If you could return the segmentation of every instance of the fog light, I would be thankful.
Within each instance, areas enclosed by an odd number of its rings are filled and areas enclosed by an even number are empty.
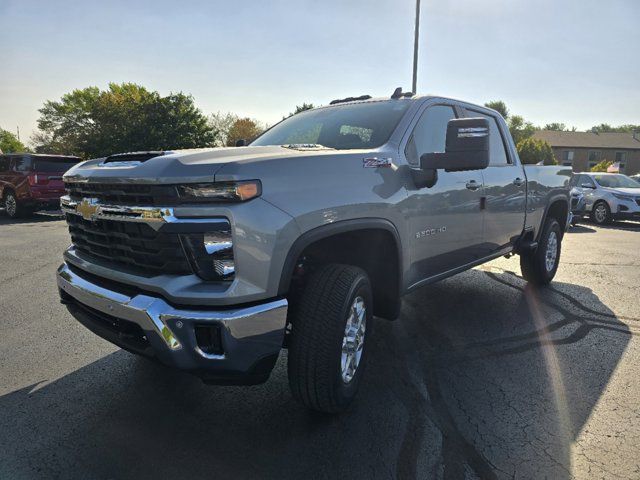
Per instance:
[[[231,236],[230,232],[225,231],[223,232],[217,232],[204,235],[204,246],[207,254],[211,255],[228,250],[232,250],[232,243]]]
[[[206,280],[232,280],[235,272],[232,237],[231,228],[212,232],[182,235],[181,238],[191,264],[195,272],[202,278]]]
[[[226,278],[234,274],[235,270],[234,260],[232,259],[217,259],[213,262],[216,273],[222,277]]]

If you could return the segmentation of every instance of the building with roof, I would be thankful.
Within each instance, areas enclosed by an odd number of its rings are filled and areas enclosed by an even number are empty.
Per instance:
[[[547,142],[551,145],[556,159],[560,165],[571,166],[574,172],[587,171],[602,160],[609,160],[619,165],[619,172],[629,175],[640,173],[640,132],[630,133],[601,133],[541,130],[535,133],[533,137]]]

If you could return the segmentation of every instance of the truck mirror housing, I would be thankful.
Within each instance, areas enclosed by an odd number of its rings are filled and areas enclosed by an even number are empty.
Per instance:
[[[485,169],[489,163],[489,122],[485,117],[453,119],[448,122],[447,127],[445,153],[425,153],[420,158],[420,166],[422,170],[437,169],[443,169],[447,171],[459,171]]]
[[[236,147],[241,147],[246,146],[247,143],[245,139],[238,139],[235,144]]]

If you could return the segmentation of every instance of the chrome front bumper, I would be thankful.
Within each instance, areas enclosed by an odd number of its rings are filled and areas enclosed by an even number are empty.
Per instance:
[[[167,365],[190,371],[213,383],[260,383],[267,379],[283,343],[288,304],[284,298],[250,306],[216,310],[209,307],[201,310],[175,308],[161,298],[124,290],[116,291],[106,281],[102,286],[100,280],[90,276],[83,276],[83,272],[64,263],[57,270],[57,281],[62,301],[76,319],[95,333],[121,347],[139,354],[153,357]],[[195,326],[220,326],[222,352],[214,354],[205,353],[197,344]],[[131,334],[118,330],[121,323],[127,326],[137,325],[136,331],[142,331],[140,338],[133,339]]]

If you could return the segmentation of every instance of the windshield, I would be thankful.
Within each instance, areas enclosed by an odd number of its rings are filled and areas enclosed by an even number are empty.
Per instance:
[[[34,158],[32,170],[37,172],[50,173],[64,173],[78,163],[78,161],[73,159],[57,158],[41,158]]]
[[[640,184],[634,180],[624,175],[596,175],[593,177],[598,184],[603,187],[614,188],[640,188]]]
[[[251,145],[256,146],[301,144],[315,144],[340,150],[357,149],[369,149],[376,148],[386,143],[410,104],[410,101],[392,100],[385,101],[348,104],[305,111],[288,118],[275,126],[256,139]]]

